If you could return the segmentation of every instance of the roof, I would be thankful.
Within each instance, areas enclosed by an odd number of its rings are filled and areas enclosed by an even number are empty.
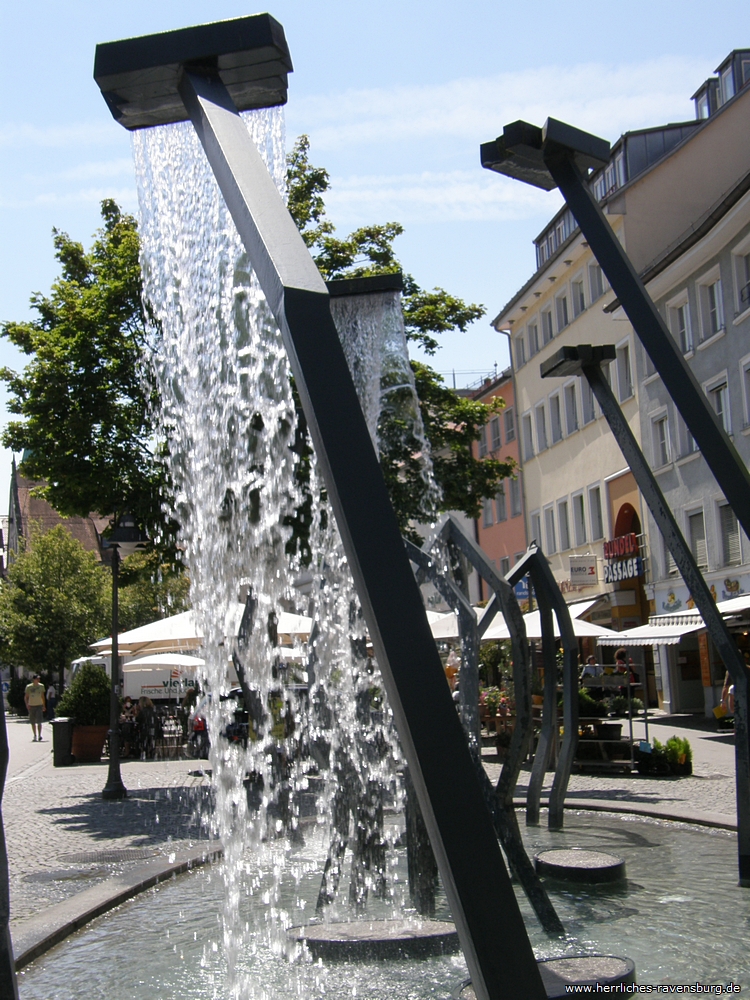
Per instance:
[[[17,511],[11,511],[11,517],[15,515],[19,517],[18,534],[29,540],[34,525],[38,524],[45,533],[61,524],[78,541],[82,544],[85,550],[94,552],[99,556],[99,536],[109,523],[109,518],[93,512],[86,517],[65,517],[58,512],[43,498],[34,494],[34,490],[44,486],[44,482],[27,479],[15,471],[15,494],[18,505]]]

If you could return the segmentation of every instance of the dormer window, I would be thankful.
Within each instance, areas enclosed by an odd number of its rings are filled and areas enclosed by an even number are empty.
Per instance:
[[[732,98],[735,93],[733,73],[731,62],[720,75],[720,97],[722,105]]]
[[[710,114],[710,110],[708,94],[709,93],[705,92],[700,94],[696,101],[696,107],[697,117],[700,121],[708,118]]]

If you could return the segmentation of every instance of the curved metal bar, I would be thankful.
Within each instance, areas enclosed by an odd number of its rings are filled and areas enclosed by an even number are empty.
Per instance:
[[[539,594],[538,599],[542,630],[542,657],[545,672],[544,685],[544,698],[541,729],[535,752],[527,795],[526,822],[528,826],[539,826],[541,793],[545,775],[548,768],[556,738],[557,718],[557,675],[553,621],[551,607],[545,595]]]
[[[508,752],[495,790],[478,760],[478,768],[486,800],[491,812],[497,833],[514,874],[522,886],[545,932],[551,935],[564,934],[564,928],[545,889],[524,848],[513,802],[513,796],[522,765],[528,754],[532,733],[532,716],[529,653],[524,621],[514,592],[509,582],[498,573],[483,551],[463,531],[458,521],[450,514],[439,523],[438,532],[447,535],[491,588],[510,632],[511,638],[516,707],[516,723]]]
[[[526,572],[530,574],[540,609],[546,602],[557,617],[563,651],[563,714],[564,736],[550,794],[548,824],[551,830],[563,829],[564,802],[578,740],[578,673],[577,668],[578,650],[569,610],[546,559],[536,544],[532,543],[526,554],[513,568],[510,578],[518,578]],[[551,620],[548,626],[551,634],[550,644],[554,647],[554,633]]]

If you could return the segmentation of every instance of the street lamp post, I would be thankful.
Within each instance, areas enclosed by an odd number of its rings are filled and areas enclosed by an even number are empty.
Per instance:
[[[119,626],[119,567],[121,555],[126,557],[144,546],[146,540],[131,514],[125,514],[115,517],[109,536],[102,539],[102,549],[111,551],[112,587],[112,612],[111,685],[109,744],[109,764],[107,781],[102,792],[102,799],[120,799],[127,796],[127,791],[122,780],[120,768],[119,737],[119,712],[120,676],[118,638]]]

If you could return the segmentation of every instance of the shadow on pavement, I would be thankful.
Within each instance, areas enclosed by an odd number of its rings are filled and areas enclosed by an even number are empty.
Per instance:
[[[132,846],[146,846],[163,843],[168,840],[205,839],[208,833],[208,824],[213,808],[213,792],[208,786],[144,789],[129,790],[127,799],[105,802],[99,793],[82,796],[71,796],[58,806],[38,811],[69,831],[84,834],[93,841],[119,839],[128,840]]]

